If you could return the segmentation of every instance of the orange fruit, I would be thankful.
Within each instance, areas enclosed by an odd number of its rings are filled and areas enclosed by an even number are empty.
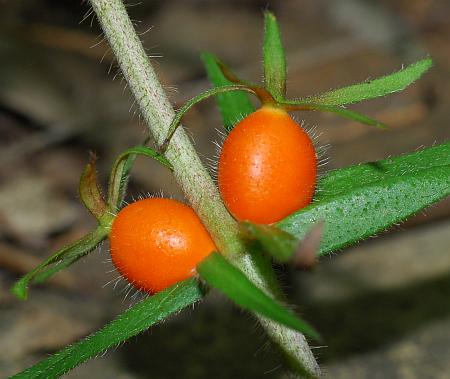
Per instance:
[[[196,273],[195,268],[198,263],[216,249],[215,245],[206,229],[192,208],[176,200],[161,198],[149,198],[132,203],[120,211],[113,222],[109,238],[112,261],[119,272],[131,283],[139,289],[152,293],[160,291],[182,280],[192,277]]]
[[[236,125],[225,140],[219,157],[218,174],[219,189],[223,200],[228,209],[236,219],[265,224],[273,223],[282,219],[295,211],[308,205],[312,200],[315,191],[317,172],[317,157],[312,141],[304,129],[293,120],[286,111],[274,107],[264,106],[245,118]]]

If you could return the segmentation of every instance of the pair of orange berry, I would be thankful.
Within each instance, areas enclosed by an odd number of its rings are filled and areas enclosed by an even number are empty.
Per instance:
[[[237,124],[226,139],[219,158],[218,175],[219,190],[226,206],[236,219],[265,224],[276,222],[310,203],[314,193],[316,181],[317,159],[313,144],[307,133],[284,110],[274,107],[264,106]],[[136,287],[150,293],[158,292],[180,281],[195,275],[195,268],[198,263],[216,249],[213,241],[198,217],[190,207],[174,200],[158,198],[150,198],[130,204],[120,211],[113,223],[110,235],[110,246],[112,261],[121,274]]]

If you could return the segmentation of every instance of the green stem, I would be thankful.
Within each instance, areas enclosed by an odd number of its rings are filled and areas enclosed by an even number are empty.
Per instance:
[[[130,155],[133,161],[136,155],[144,155],[154,159],[170,170],[173,170],[172,166],[163,155],[148,147],[144,146],[136,146],[126,150],[117,157],[115,162],[111,171],[108,188],[108,201],[109,211],[115,214],[119,210],[124,197],[124,195],[127,186],[129,170],[129,163]],[[127,181],[124,183],[124,179]]]
[[[273,296],[279,296],[280,292],[270,266],[266,261],[245,254],[244,247],[238,236],[237,224],[230,215],[221,201],[217,188],[199,158],[191,142],[182,128],[177,128],[165,154],[174,169],[175,178],[182,188],[187,198],[211,234],[219,250],[246,274],[258,286]],[[91,0],[92,6],[122,70],[124,76],[139,106],[150,132],[159,146],[163,144],[175,114],[154,71],[129,18],[121,0]],[[297,371],[309,377],[319,377],[319,368],[303,336],[297,332],[265,319],[259,318],[271,338],[287,356],[288,361],[295,368],[301,367]]]
[[[171,123],[165,140],[160,149],[163,154],[167,149],[173,135],[180,125],[181,120],[185,113],[191,109],[195,105],[200,102],[213,96],[227,92],[234,91],[245,91],[254,94],[255,92],[251,89],[243,85],[236,84],[212,88],[191,99],[187,102],[177,111],[175,116]]]

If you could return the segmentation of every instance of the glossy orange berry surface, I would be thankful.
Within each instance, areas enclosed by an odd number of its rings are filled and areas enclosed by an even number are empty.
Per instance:
[[[211,237],[192,208],[176,200],[161,198],[149,198],[132,203],[121,210],[114,220],[110,234],[110,248],[113,264],[124,277],[137,288],[152,293],[160,291],[178,282],[194,275],[196,265],[204,258],[216,249]]]
[[[292,119],[286,111],[274,107],[265,106],[245,118],[235,126],[226,139],[219,158],[218,173],[219,188],[224,202],[231,213],[238,219],[267,224],[279,221],[293,212],[309,204],[312,200],[315,189],[317,172],[317,157],[312,141],[303,128]]]

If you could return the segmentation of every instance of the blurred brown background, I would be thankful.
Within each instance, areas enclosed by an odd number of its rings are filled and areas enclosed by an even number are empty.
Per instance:
[[[146,130],[86,2],[45,0],[0,1],[0,377],[7,377],[96,329],[134,302],[110,282],[117,277],[109,262],[107,245],[44,286],[32,288],[28,302],[19,302],[8,291],[13,282],[52,251],[86,233],[95,223],[76,198],[79,176],[91,149],[99,155],[99,173],[104,184],[115,154],[142,141]],[[386,74],[429,54],[434,58],[436,66],[418,83],[402,93],[354,107],[391,125],[392,131],[382,132],[328,115],[313,113],[296,115],[319,130],[318,145],[331,144],[324,171],[364,161],[376,160],[450,139],[450,2],[443,0],[375,0],[236,1],[176,0],[172,1],[143,1],[128,8],[175,107],[208,86],[198,53],[206,50],[214,52],[245,77],[257,80],[261,78],[262,14],[267,7],[275,12],[280,22],[289,65],[289,96],[296,97]],[[329,378],[447,378],[450,371],[450,202],[446,200],[397,229],[323,261],[315,271],[305,273],[279,269],[292,302],[324,336],[326,346],[315,346],[315,352]],[[69,374],[68,378],[241,378],[283,378],[279,359],[251,317],[241,312],[215,294],[193,311],[188,311]],[[221,122],[213,101],[195,107],[187,116],[185,122],[207,164],[213,156]],[[163,190],[166,195],[182,197],[170,175],[147,159],[139,159],[133,172],[129,198]]]

